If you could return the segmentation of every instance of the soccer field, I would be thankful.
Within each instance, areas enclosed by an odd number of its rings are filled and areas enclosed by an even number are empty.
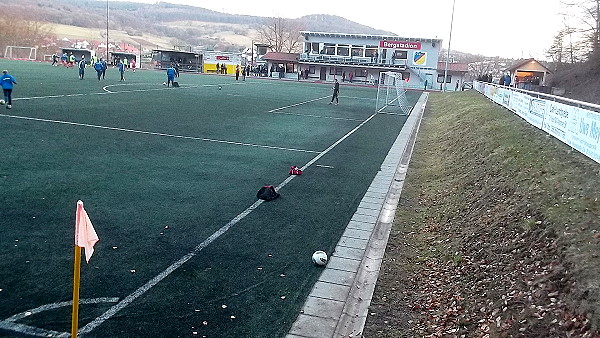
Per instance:
[[[70,331],[73,272],[74,221],[77,200],[82,200],[100,239],[89,264],[82,263],[79,318],[80,328],[90,337],[282,337],[287,333],[322,269],[312,265],[311,255],[316,249],[331,252],[407,118],[400,115],[375,113],[376,88],[341,85],[339,105],[330,105],[331,84],[252,78],[237,81],[232,76],[181,74],[178,88],[165,87],[166,73],[147,70],[126,73],[121,83],[117,69],[108,69],[105,80],[98,81],[92,68],[87,68],[85,80],[78,80],[77,70],[30,62],[0,60],[0,68],[9,70],[18,83],[13,92],[13,109],[0,109],[0,336],[60,335]],[[262,185],[278,185],[281,198],[270,202],[257,202],[256,193]],[[291,165],[305,168],[302,176],[287,176]],[[407,93],[409,102],[415,103],[420,93]]]

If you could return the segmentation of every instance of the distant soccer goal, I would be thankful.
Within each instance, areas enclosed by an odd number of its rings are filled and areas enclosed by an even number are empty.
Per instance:
[[[383,113],[405,115],[409,115],[413,107],[409,103],[406,97],[406,91],[405,82],[401,73],[391,72],[381,72],[379,75],[376,106],[376,112]]]
[[[37,58],[37,48],[33,47],[13,46],[6,46],[4,57],[11,59],[34,60],[38,59]]]

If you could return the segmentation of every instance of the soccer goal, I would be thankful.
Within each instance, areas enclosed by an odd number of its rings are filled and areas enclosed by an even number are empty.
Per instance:
[[[38,59],[37,58],[37,48],[33,47],[13,46],[6,46],[4,57],[11,59],[34,60]]]
[[[406,115],[410,114],[412,107],[409,103],[406,97],[406,92],[405,81],[404,81],[401,73],[391,72],[381,72],[379,75],[376,106],[376,111],[382,113]]]

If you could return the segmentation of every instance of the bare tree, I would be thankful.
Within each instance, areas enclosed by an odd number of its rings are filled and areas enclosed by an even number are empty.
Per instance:
[[[42,47],[48,42],[52,35],[52,27],[37,21],[19,19],[9,16],[7,16],[0,21],[0,47],[3,51],[6,46],[15,45],[33,47]]]
[[[562,29],[555,35],[553,43],[546,52],[546,55],[551,58],[554,63],[559,67],[563,64],[566,63],[574,64],[585,60],[586,49],[581,47],[586,44],[577,40],[577,29],[568,26],[565,22],[565,28]]]
[[[259,35],[261,42],[270,45],[270,50],[277,52],[286,52],[290,53],[300,51],[301,39],[300,33],[301,27],[298,21],[279,17],[277,18],[272,18],[264,25],[258,29]]]
[[[501,74],[502,71],[499,57],[483,57],[481,60],[469,63],[468,66],[469,78],[480,79],[486,76],[492,77]]]
[[[590,54],[596,54],[600,53],[600,0],[579,0],[581,1],[562,2],[568,10],[574,10],[579,13],[577,18],[581,22],[582,26],[579,30],[583,35],[587,41],[587,46],[589,49]]]

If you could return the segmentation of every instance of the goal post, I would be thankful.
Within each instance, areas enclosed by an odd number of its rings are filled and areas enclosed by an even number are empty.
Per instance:
[[[409,115],[412,109],[412,105],[410,105],[407,99],[405,82],[401,73],[393,72],[381,72],[379,76],[376,105],[376,111],[379,113],[383,113],[405,115]]]
[[[37,60],[37,47],[11,46],[6,46],[4,56],[6,58],[12,59],[31,60]]]

